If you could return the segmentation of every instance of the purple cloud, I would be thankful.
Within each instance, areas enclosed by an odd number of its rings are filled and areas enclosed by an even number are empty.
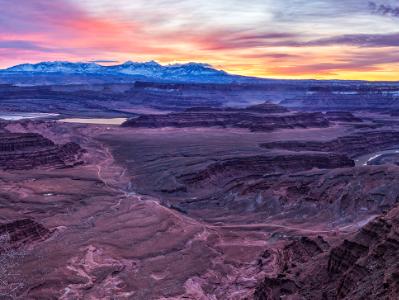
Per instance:
[[[375,2],[370,1],[369,3],[369,7],[370,9],[374,14],[386,16],[399,17],[399,7],[394,7],[390,5],[384,4],[378,4]]]
[[[363,47],[395,47],[399,46],[399,33],[391,33],[387,34],[356,34],[336,36],[328,38],[320,39],[312,41],[305,43],[300,43],[299,46],[317,46],[340,45],[349,45]]]
[[[45,47],[43,47],[35,43],[30,41],[16,40],[0,40],[0,49],[12,49],[25,50],[29,50],[47,52],[53,52],[56,50]]]
[[[39,32],[44,33],[56,33],[56,29],[63,26],[62,21],[68,19],[74,19],[82,16],[83,12],[78,9],[64,0],[54,0],[50,1],[42,0],[20,0],[13,3],[9,0],[0,0],[1,13],[0,16],[0,32],[21,34],[20,33],[26,34]]]

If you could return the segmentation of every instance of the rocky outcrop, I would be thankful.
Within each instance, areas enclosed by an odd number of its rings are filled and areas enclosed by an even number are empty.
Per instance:
[[[264,103],[256,105],[250,106],[244,109],[244,110],[249,111],[261,113],[273,114],[282,113],[288,113],[289,111],[288,109],[282,106],[268,102],[264,102]]]
[[[224,180],[237,176],[244,176],[245,174],[260,175],[284,172],[291,173],[314,168],[325,169],[352,167],[355,165],[354,161],[343,155],[329,154],[296,154],[292,155],[268,155],[260,156],[236,157],[218,161],[207,166],[206,168],[195,173],[182,175],[178,179],[186,184],[195,184],[216,177],[223,177]]]
[[[394,208],[388,215],[377,218],[362,228],[359,233],[349,240],[345,240],[341,245],[335,248],[330,252],[328,264],[328,273],[338,275],[337,283],[338,282],[337,296],[340,300],[344,298],[351,299],[393,299],[399,297],[399,265],[398,261],[399,255],[399,208]]]
[[[318,248],[312,247],[318,251],[310,252],[297,251],[295,246],[291,252],[303,259],[296,259],[294,263],[289,264],[274,277],[268,277],[259,284],[254,295],[255,299],[281,299],[281,297],[291,297],[295,299],[397,299],[399,295],[399,207],[395,207],[385,215],[378,217],[366,225],[358,232],[346,239],[337,246],[329,250],[327,244]],[[281,251],[285,253],[293,244],[292,242]],[[292,255],[286,259],[289,261]]]
[[[51,231],[46,228],[42,225],[33,220],[29,219],[21,219],[13,222],[0,224],[0,236],[7,236],[7,241],[12,247],[17,248],[23,245],[27,245],[37,241],[41,241],[46,239],[51,235]]]
[[[130,119],[123,124],[124,127],[145,128],[178,127],[176,128],[195,127],[225,127],[246,128],[252,131],[271,131],[276,129],[289,128],[328,127],[329,122],[322,113],[288,113],[286,109],[276,105],[268,103],[257,105],[242,109],[232,108],[214,108],[204,107],[194,108],[178,113],[174,113],[163,115],[146,115]]]
[[[291,242],[282,249],[283,257],[282,261],[284,262],[284,270],[296,264],[300,263],[304,263],[310,260],[314,257],[322,253],[329,248],[329,244],[320,236],[316,238],[311,238],[303,236],[298,239]]]
[[[336,226],[364,221],[371,215],[379,214],[395,205],[399,198],[399,176],[398,167],[390,165],[369,167],[341,168],[330,170],[321,170],[317,169],[288,174],[284,171],[273,173],[258,173],[245,170],[214,175],[200,181],[193,181],[198,178],[192,174],[184,178],[188,180],[185,186],[189,194],[195,194],[196,199],[186,197],[177,202],[181,209],[189,212],[204,208],[208,209],[207,216],[226,210],[237,215],[256,212],[261,220],[267,218],[274,218],[278,220],[282,211],[285,217],[302,224],[311,215],[310,221],[316,224],[329,224]]]
[[[392,147],[399,146],[399,132],[395,131],[369,131],[371,132],[358,133],[353,135],[345,136],[329,141],[324,142],[318,141],[288,141],[274,142],[261,144],[262,147],[269,149],[281,149],[293,151],[310,151],[331,152],[345,154],[349,155],[350,157],[354,157],[374,152],[388,149]]]
[[[282,277],[276,277],[278,278],[270,277],[266,277],[262,283],[258,285],[255,291],[254,296],[254,300],[275,300],[282,299],[287,295],[295,295],[298,288],[294,280],[292,280]],[[296,299],[301,299],[300,297]],[[297,298],[292,298],[295,299]]]
[[[311,262],[314,258],[328,250],[331,246],[320,236],[316,238],[303,237],[296,238],[295,240],[284,245],[281,250],[277,251],[277,259],[274,261],[277,262],[276,269],[279,270],[278,274],[275,276],[266,277],[263,281],[259,283],[254,293],[254,299],[259,300],[274,300],[281,299],[287,295],[299,297],[293,299],[303,299],[299,292],[302,285],[295,280],[297,274],[290,274],[299,265]]]
[[[249,106],[245,108],[220,107],[195,107],[189,108],[184,111],[188,112],[250,112],[266,114],[276,114],[289,113],[288,109],[282,106],[269,102],[265,102],[260,104]]]
[[[358,118],[354,116],[351,112],[339,111],[332,111],[324,113],[326,117],[329,121],[340,122],[348,122],[359,123],[363,121],[361,118]]]
[[[51,141],[38,134],[34,133],[2,133],[0,136],[0,152],[7,152],[22,151],[26,149],[38,147],[47,147],[55,145]]]
[[[80,146],[75,143],[70,143],[63,145],[56,145],[50,140],[38,134],[32,133],[4,133],[0,135],[0,169],[7,170],[15,170],[32,169],[38,167],[53,167],[60,168],[73,166],[82,163],[81,156],[84,151]]]
[[[183,113],[176,113],[165,115],[147,115],[126,121],[122,126],[126,127],[143,128],[150,128],[173,127],[181,128],[190,127],[226,127],[247,128],[253,131],[271,131],[276,129],[289,128],[329,127],[329,122],[319,113],[302,113],[279,116],[276,115],[272,116],[257,115],[245,112],[222,113],[214,112],[185,112]]]

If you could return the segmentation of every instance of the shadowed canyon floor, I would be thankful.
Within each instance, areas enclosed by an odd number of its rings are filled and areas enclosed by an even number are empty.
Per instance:
[[[6,279],[19,287],[12,293],[23,299],[279,299],[391,299],[398,295],[396,257],[398,241],[397,234],[397,212],[399,167],[394,164],[354,166],[359,156],[396,148],[397,125],[385,123],[382,115],[350,115],[336,112],[328,117],[329,127],[277,129],[265,132],[254,132],[241,128],[194,127],[184,128],[136,128],[89,124],[71,124],[52,121],[11,122],[3,126],[5,136],[14,136],[16,141],[8,141],[1,150],[11,155],[20,155],[19,147],[24,148],[25,158],[50,148],[58,151],[65,145],[80,145],[62,154],[66,161],[80,162],[66,165],[54,163],[51,154],[45,164],[0,171],[0,234],[7,234],[12,249],[23,252],[15,263],[21,275]],[[369,126],[377,122],[381,125],[373,129]]]

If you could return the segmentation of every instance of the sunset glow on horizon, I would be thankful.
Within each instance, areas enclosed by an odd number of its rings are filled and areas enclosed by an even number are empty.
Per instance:
[[[203,0],[130,0],[22,0],[16,1],[0,0],[0,67],[5,68],[18,64],[45,61],[94,61],[115,64],[127,61],[145,61],[154,60],[164,64],[179,62],[202,62],[235,74],[275,78],[293,78],[383,80],[399,80],[399,0],[377,0],[373,1],[355,0],[252,0],[248,1],[230,0],[211,1]]]

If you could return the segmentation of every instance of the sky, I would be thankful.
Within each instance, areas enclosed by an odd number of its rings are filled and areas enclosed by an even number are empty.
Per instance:
[[[115,64],[127,61],[145,61],[154,60],[164,64],[192,61],[206,63],[229,72],[244,75],[277,78],[355,79],[370,80],[399,80],[399,0],[172,0],[0,0],[0,69],[21,63],[59,60],[66,61],[94,61],[104,64]]]

